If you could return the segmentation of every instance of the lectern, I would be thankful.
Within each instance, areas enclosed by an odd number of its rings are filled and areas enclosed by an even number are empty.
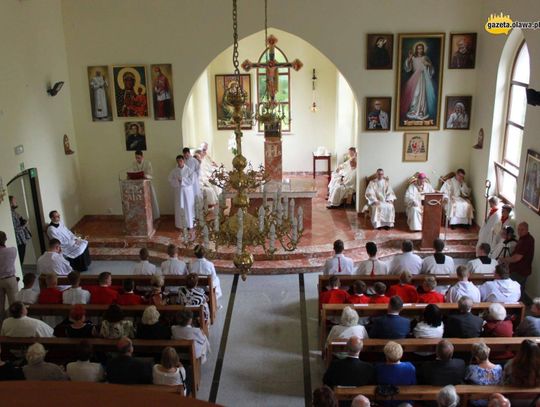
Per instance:
[[[439,237],[440,233],[441,224],[444,202],[443,200],[444,194],[435,192],[436,193],[425,193],[423,203],[424,208],[423,212],[422,231],[422,238],[420,246],[421,250],[433,249],[433,241]]]
[[[151,237],[155,232],[153,223],[152,204],[152,200],[150,180],[120,180],[121,197],[125,226],[125,233],[130,236],[139,237]]]

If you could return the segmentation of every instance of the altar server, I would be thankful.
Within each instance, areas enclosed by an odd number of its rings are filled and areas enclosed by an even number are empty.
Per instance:
[[[454,177],[445,181],[440,191],[445,194],[445,199],[446,215],[451,226],[456,225],[471,225],[472,223],[473,213],[474,209],[470,200],[471,190],[465,182],[465,171],[462,169],[458,169]]]
[[[185,147],[182,151],[185,161],[186,166],[192,170],[193,176],[193,191],[195,199],[201,195],[200,184],[200,170],[201,170],[199,161],[191,155],[191,151],[189,147]]]
[[[153,180],[153,171],[151,162],[144,159],[143,151],[137,150],[135,153],[135,160],[132,164],[131,171],[136,172],[144,172],[145,179],[149,180]],[[153,183],[151,181],[150,186],[152,198],[152,211],[154,221],[160,217],[159,205],[158,204],[156,192]]]
[[[365,196],[371,209],[371,220],[373,227],[378,229],[383,228],[388,229],[394,226],[395,210],[393,202],[396,198],[393,190],[389,183],[388,179],[384,175],[384,169],[378,168],[376,174],[377,178],[369,182],[366,191]]]
[[[495,228],[500,221],[503,212],[499,208],[499,199],[495,196],[491,196],[488,201],[489,205],[489,211],[487,215],[487,218],[484,223],[480,228],[477,246],[483,243],[487,243],[492,247],[494,247],[500,239],[499,240],[498,232]]]
[[[424,209],[422,203],[424,199],[424,194],[436,192],[429,182],[425,173],[420,172],[417,176],[415,181],[408,186],[405,196],[405,202],[408,225],[411,231],[418,231],[422,230],[423,212]]]
[[[183,155],[179,155],[176,157],[177,167],[172,170],[167,178],[174,191],[175,227],[182,230],[185,227],[189,229],[193,228],[195,214],[193,184],[194,179],[192,170],[187,166],[185,164],[185,160]]]

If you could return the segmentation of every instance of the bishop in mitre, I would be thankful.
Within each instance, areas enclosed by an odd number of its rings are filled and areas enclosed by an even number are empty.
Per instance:
[[[416,176],[416,178],[408,187],[405,194],[405,199],[404,199],[406,208],[407,220],[408,225],[411,231],[418,231],[422,230],[423,212],[424,209],[422,203],[425,194],[435,192],[434,189],[428,181],[425,173],[421,172]]]
[[[471,225],[472,223],[474,209],[470,200],[471,190],[465,182],[465,171],[461,168],[456,171],[456,175],[452,178],[445,181],[440,191],[445,194],[446,215],[451,226],[456,225]]]
[[[152,165],[150,161],[144,159],[143,153],[140,149],[135,152],[135,160],[132,164],[131,171],[134,172],[144,172],[144,178],[148,180],[153,180],[153,170]],[[150,188],[152,200],[152,211],[154,221],[160,217],[159,204],[158,206],[157,195],[155,189],[152,182],[150,184]]]
[[[388,229],[394,226],[395,214],[395,210],[393,202],[396,198],[393,190],[389,183],[388,178],[385,178],[383,169],[379,168],[376,173],[376,177],[374,180],[370,181],[366,189],[365,196],[368,204],[371,210],[371,221],[374,228],[381,229],[381,228]]]
[[[340,206],[347,197],[348,196],[356,191],[356,169],[357,165],[356,158],[351,158],[353,159],[348,160],[347,171],[344,171],[337,181],[329,186],[329,196],[328,201],[327,208],[337,207]]]
[[[174,196],[175,228],[182,229],[185,227],[189,229],[193,228],[195,213],[195,201],[193,189],[193,183],[194,179],[192,170],[185,164],[185,160],[183,155],[179,155],[176,157],[177,167],[172,170],[167,178],[173,190]]]

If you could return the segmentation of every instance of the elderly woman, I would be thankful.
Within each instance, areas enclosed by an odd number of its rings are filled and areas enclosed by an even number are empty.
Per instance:
[[[513,337],[513,324],[511,320],[507,318],[506,308],[501,303],[492,303],[489,307],[488,314],[486,318],[486,322],[483,327],[482,337]],[[493,353],[491,356],[492,359],[497,361],[510,359],[515,355],[510,351],[499,351]]]
[[[118,339],[124,337],[134,338],[134,331],[133,322],[124,318],[124,315],[121,308],[115,304],[111,304],[104,314],[99,333],[101,337],[109,339]]]
[[[440,390],[437,396],[437,407],[458,407],[459,405],[460,399],[456,391],[456,388],[452,385],[447,385]]]
[[[522,342],[519,350],[514,358],[507,362],[504,368],[504,384],[518,386],[531,387],[540,386],[540,346],[536,343],[527,339]]]
[[[209,308],[207,303],[208,299],[205,294],[204,289],[198,287],[198,275],[195,273],[189,273],[186,279],[186,286],[179,287],[178,294],[178,303],[185,306],[197,306],[203,305],[204,313],[204,317],[207,323],[209,322]]]
[[[380,363],[375,366],[376,380],[376,384],[399,385],[416,385],[416,371],[414,365],[409,362],[400,362],[403,355],[403,348],[399,343],[392,341],[388,341],[383,350],[386,359],[386,363]]]
[[[171,332],[170,327],[160,322],[160,314],[155,306],[153,305],[146,307],[142,316],[141,323],[137,327],[136,337],[139,339],[163,339],[163,340],[171,338]]]
[[[195,350],[196,358],[201,358],[201,363],[205,363],[207,356],[210,352],[210,343],[207,337],[200,328],[194,327],[192,326],[193,316],[193,312],[187,310],[179,312],[177,316],[178,325],[174,325],[171,327],[172,335],[172,339],[183,339],[194,340],[195,344]]]
[[[39,343],[35,343],[29,347],[26,353],[26,359],[28,363],[27,365],[23,367],[23,373],[26,379],[26,380],[39,381],[63,381],[68,380],[68,377],[61,367],[55,364],[46,362],[44,361],[46,354],[45,348]]]
[[[362,339],[369,338],[367,331],[364,326],[358,325],[359,317],[357,312],[352,308],[347,306],[343,310],[341,315],[340,324],[333,326],[328,335],[326,343],[326,346],[334,340],[337,339],[348,339],[353,336],[356,336]]]
[[[186,372],[180,361],[179,357],[175,349],[171,347],[167,347],[163,349],[160,363],[153,366],[153,384],[162,385],[175,386],[180,385],[184,386],[184,393],[185,391],[185,384]]]
[[[473,344],[471,352],[471,360],[470,365],[466,368],[465,380],[467,383],[477,385],[498,385],[502,383],[502,378],[503,370],[501,365],[495,364],[489,361],[490,349],[485,343],[482,342]],[[477,400],[472,402],[473,405],[478,406],[487,406],[487,400]]]

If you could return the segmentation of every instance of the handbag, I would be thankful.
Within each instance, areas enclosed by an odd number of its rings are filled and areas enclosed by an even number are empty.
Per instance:
[[[375,392],[376,396],[377,396],[394,399],[392,398],[396,395],[399,394],[399,388],[396,386],[391,384],[388,384],[384,385],[377,385],[375,389]]]

